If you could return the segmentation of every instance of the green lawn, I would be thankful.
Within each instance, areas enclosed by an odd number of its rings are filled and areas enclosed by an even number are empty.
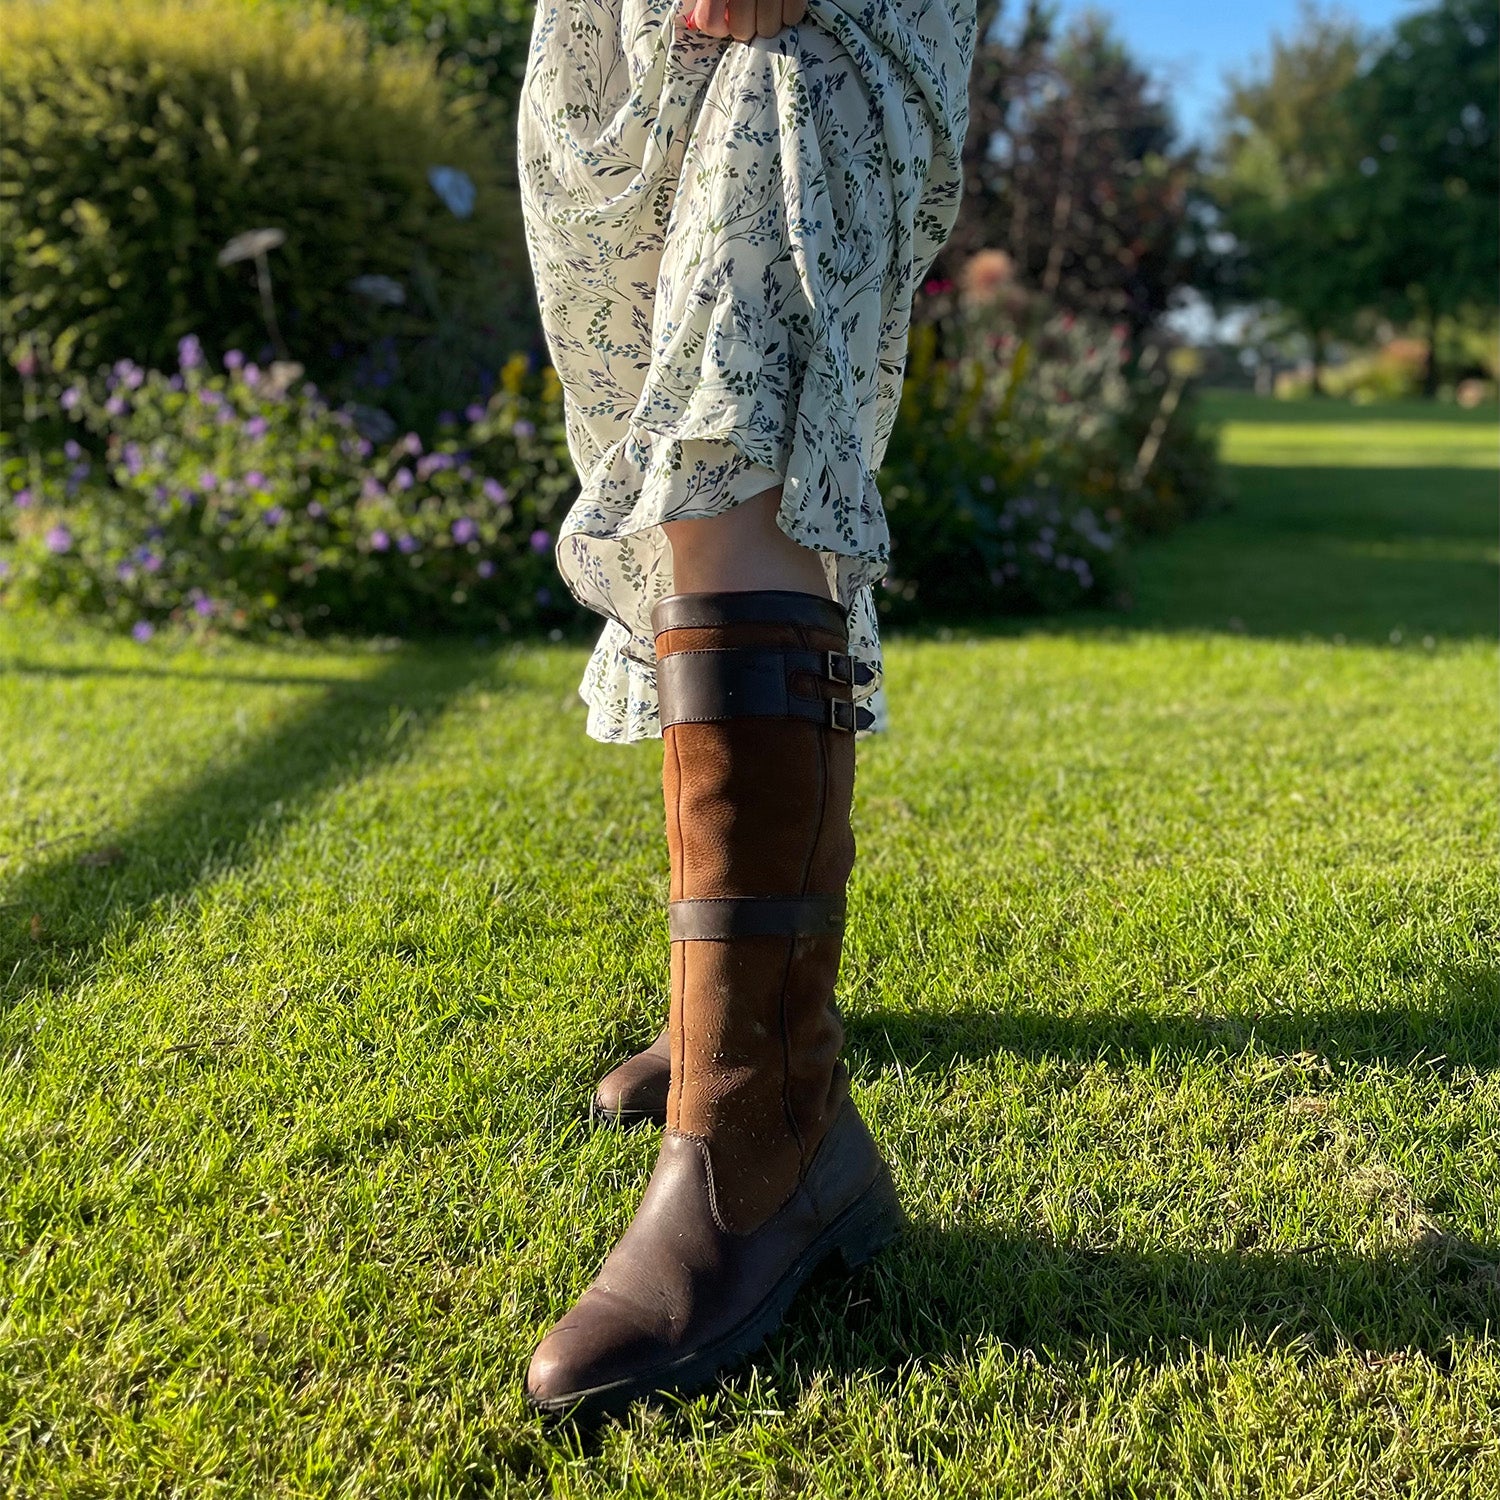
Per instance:
[[[857,1094],[890,1157],[915,1224],[907,1240],[852,1285],[831,1279],[803,1298],[757,1368],[685,1407],[650,1407],[593,1435],[547,1429],[524,1408],[520,1381],[533,1341],[583,1284],[627,1218],[654,1153],[650,1136],[591,1132],[584,1110],[596,1074],[656,1029],[666,962],[657,749],[591,745],[574,694],[578,648],[177,649],[0,619],[0,1493],[21,1497],[564,1496],[1475,1497],[1500,1493],[1500,992],[1497,988],[1495,471],[1493,421],[1222,399],[1232,506],[1137,554],[1133,612],[889,644],[893,733],[863,751],[853,937],[841,987]]]

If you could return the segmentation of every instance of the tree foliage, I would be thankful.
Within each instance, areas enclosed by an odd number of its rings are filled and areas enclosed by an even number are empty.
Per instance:
[[[1497,157],[1497,96],[1500,92],[1500,9],[1493,0],[1447,0],[1402,22],[1370,68],[1345,91],[1345,101],[1359,153],[1348,180],[1349,218],[1360,247],[1361,288],[1383,314],[1422,325],[1434,353],[1439,320],[1493,311],[1500,272],[1500,242],[1495,231],[1500,202],[1500,161]],[[1438,374],[1436,358],[1428,360],[1427,385],[1435,389]]]
[[[1171,109],[1102,16],[1088,12],[1060,33],[1044,0],[1029,0],[1012,34],[1001,33],[999,0],[980,5],[981,37],[971,87],[971,122],[965,149],[965,200],[943,264],[954,269],[982,249],[1002,249],[1012,258],[1016,279],[1067,310],[1122,320],[1138,332],[1163,313],[1174,290],[1191,278],[1194,261],[1190,208],[1196,165],[1195,153],[1178,145]]]
[[[1433,350],[1438,320],[1492,308],[1500,264],[1494,227],[1500,196],[1496,156],[1497,0],[1441,0],[1435,7],[1408,18],[1382,44],[1342,15],[1305,5],[1295,34],[1276,38],[1263,68],[1234,80],[1221,128],[1213,179],[1216,200],[1235,246],[1226,283],[1234,299],[1272,303],[1286,325],[1310,339],[1316,364],[1323,346],[1373,313],[1396,323],[1419,321]],[[1436,389],[1436,360],[1428,362],[1427,388]]]

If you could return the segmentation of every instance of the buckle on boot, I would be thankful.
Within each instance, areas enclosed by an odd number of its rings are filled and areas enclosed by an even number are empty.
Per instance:
[[[824,673],[826,680],[852,687],[854,683],[854,665],[852,657],[844,653],[830,650],[824,653]]]
[[[851,732],[856,728],[856,711],[853,702],[843,699],[830,699],[826,701],[828,726],[836,731]]]

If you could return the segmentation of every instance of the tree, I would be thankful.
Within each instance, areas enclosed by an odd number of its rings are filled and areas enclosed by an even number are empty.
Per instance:
[[[1273,302],[1284,326],[1307,337],[1313,353],[1315,389],[1319,389],[1327,342],[1348,328],[1371,292],[1346,187],[1359,154],[1356,128],[1345,97],[1369,51],[1369,37],[1354,21],[1305,3],[1293,36],[1273,35],[1269,57],[1258,70],[1231,77],[1210,179],[1222,226],[1235,243],[1221,272],[1220,289],[1231,300]]]
[[[1013,39],[999,33],[1000,0],[986,0],[980,7],[980,38],[971,86],[971,121],[965,148],[965,199],[942,265],[956,269],[981,249],[1003,249],[1011,258],[1018,281],[1066,309],[1125,321],[1136,334],[1152,324],[1166,308],[1170,295],[1193,274],[1188,206],[1197,164],[1193,153],[1177,146],[1174,120],[1147,72],[1138,65],[1101,16],[1087,13],[1058,37],[1053,12],[1043,0],[1028,0]]]
[[[1347,217],[1359,239],[1364,282],[1373,303],[1388,317],[1418,323],[1429,347],[1424,386],[1433,395],[1439,383],[1438,332],[1440,321],[1478,314],[1492,321],[1500,266],[1496,224],[1500,209],[1500,161],[1497,157],[1497,95],[1500,91],[1500,9],[1493,0],[1441,0],[1440,4],[1403,21],[1367,71],[1348,86],[1344,100],[1359,153],[1346,178]]]

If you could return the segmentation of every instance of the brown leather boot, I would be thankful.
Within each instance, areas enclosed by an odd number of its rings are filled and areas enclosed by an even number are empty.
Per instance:
[[[590,1111],[596,1122],[628,1128],[646,1122],[665,1124],[670,1078],[670,1052],[669,1027],[664,1027],[649,1047],[631,1057],[604,1076],[597,1086]]]
[[[837,1059],[843,1033],[832,1004],[843,930],[845,888],[855,852],[850,824],[856,719],[843,613],[833,601],[795,592],[674,595],[654,610],[671,880],[670,1084],[661,1154],[636,1216],[589,1289],[537,1348],[526,1380],[530,1399],[545,1411],[595,1415],[652,1392],[696,1389],[761,1344],[818,1264],[837,1252],[852,1268],[899,1234],[903,1220],[886,1167],[849,1097],[847,1073]]]

